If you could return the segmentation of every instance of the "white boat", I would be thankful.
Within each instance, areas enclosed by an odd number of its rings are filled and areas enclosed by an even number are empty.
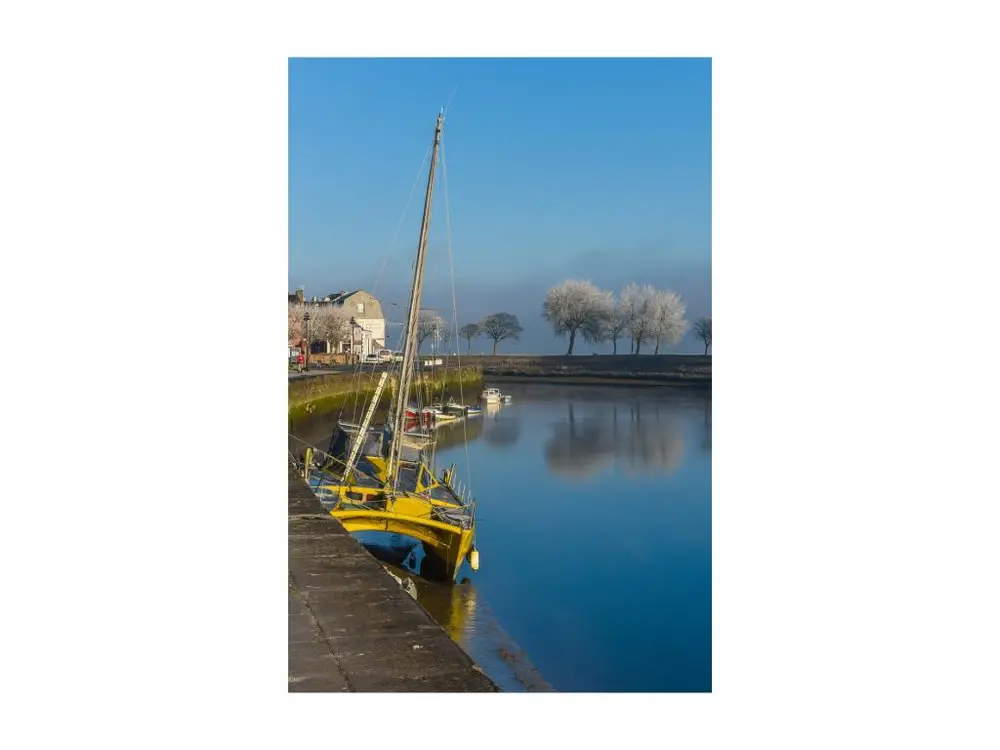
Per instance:
[[[500,403],[502,399],[502,395],[499,389],[494,387],[489,387],[482,392],[481,397],[484,402],[488,404],[495,404]]]

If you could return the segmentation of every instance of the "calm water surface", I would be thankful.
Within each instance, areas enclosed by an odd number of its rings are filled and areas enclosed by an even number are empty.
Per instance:
[[[457,587],[431,584],[409,573],[407,562],[419,566],[419,547],[411,559],[389,567],[398,577],[412,579],[419,602],[505,690],[614,691],[711,691],[711,395],[680,389],[571,386],[501,383],[514,402],[465,423],[442,427],[436,462],[438,469],[456,461],[462,482],[470,482],[477,501],[477,546],[480,550],[480,571],[461,570]],[[328,441],[335,415],[292,426],[294,434],[323,448]],[[408,546],[404,538],[370,534],[363,541]]]

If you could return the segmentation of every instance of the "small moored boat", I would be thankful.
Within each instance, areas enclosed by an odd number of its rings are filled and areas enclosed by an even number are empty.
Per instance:
[[[480,407],[461,404],[453,399],[449,399],[441,409],[447,414],[458,416],[467,416],[481,414],[482,410]]]

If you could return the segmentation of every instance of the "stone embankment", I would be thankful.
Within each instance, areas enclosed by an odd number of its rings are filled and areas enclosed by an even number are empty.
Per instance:
[[[461,358],[463,363],[481,367],[484,378],[496,378],[588,383],[621,382],[630,384],[673,385],[711,387],[711,356],[689,355],[625,355],[531,356],[474,356]]]
[[[288,402],[289,416],[295,420],[309,414],[321,414],[330,412],[357,398],[363,404],[374,393],[380,373],[367,368],[361,371],[335,372],[303,378],[288,379]],[[462,367],[450,366],[428,371],[415,380],[414,387],[422,389],[426,400],[430,400],[444,391],[457,392],[460,386],[468,393],[473,393],[478,397],[482,380],[482,371],[480,367],[463,363]],[[382,402],[387,404],[393,396],[396,378],[392,375],[387,392],[383,393]]]

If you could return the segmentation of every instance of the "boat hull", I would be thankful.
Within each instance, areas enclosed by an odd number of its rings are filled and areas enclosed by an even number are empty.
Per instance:
[[[421,576],[433,580],[454,582],[473,545],[475,529],[460,529],[456,527],[406,515],[372,511],[345,510],[341,511],[331,511],[331,515],[339,520],[350,533],[378,531],[400,534],[422,543],[425,555],[421,568]]]

